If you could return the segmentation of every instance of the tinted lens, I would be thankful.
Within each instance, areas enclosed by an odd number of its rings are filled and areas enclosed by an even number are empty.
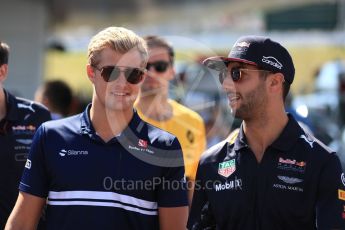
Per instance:
[[[103,77],[104,81],[109,82],[115,81],[120,76],[121,70],[118,66],[106,66],[101,69],[101,76]],[[136,84],[140,82],[142,80],[144,72],[141,70],[137,68],[126,67],[126,68],[124,71],[125,77],[127,81],[128,82],[132,84]]]
[[[120,69],[118,67],[112,66],[106,66],[101,69],[101,76],[103,77],[104,81],[109,82],[116,80],[119,77],[120,73]]]
[[[232,68],[231,71],[231,77],[234,82],[236,82],[240,80],[241,76],[241,70],[238,68]],[[228,69],[224,68],[219,72],[219,80],[222,85],[225,79],[229,73]]]
[[[128,82],[132,84],[136,84],[140,82],[142,80],[144,72],[141,70],[137,68],[127,68],[125,71],[125,76]]]
[[[160,72],[161,73],[166,71],[169,65],[169,62],[162,61],[158,61],[153,63],[148,63],[147,66],[147,70],[148,70],[153,66],[156,72]]]
[[[241,70],[238,68],[233,68],[231,71],[231,76],[233,81],[236,82],[240,80],[241,76]]]

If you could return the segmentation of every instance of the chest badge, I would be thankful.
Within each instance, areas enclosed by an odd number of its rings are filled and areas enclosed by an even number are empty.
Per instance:
[[[231,160],[219,163],[218,172],[218,174],[222,176],[227,178],[228,177],[233,173],[235,172],[236,168],[235,158]]]

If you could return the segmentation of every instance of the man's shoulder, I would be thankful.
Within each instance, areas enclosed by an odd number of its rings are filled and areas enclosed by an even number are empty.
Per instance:
[[[145,121],[143,121],[145,124],[147,128],[147,135],[151,141],[151,143],[159,142],[160,143],[173,143],[174,140],[177,139],[176,136],[169,132],[155,126]]]
[[[335,151],[331,148],[322,142],[310,133],[306,132],[303,132],[299,137],[299,143],[301,148],[303,145],[307,152],[313,152],[311,153],[315,156],[327,156],[331,154],[335,154]]]
[[[79,114],[60,119],[47,121],[43,125],[45,130],[49,130],[56,131],[66,129],[79,129],[81,126],[81,121],[80,114]]]
[[[9,114],[13,119],[17,120],[21,120],[25,123],[30,124],[40,124],[46,121],[51,120],[51,114],[49,110],[43,105],[35,102],[31,100],[19,97],[17,97],[9,95],[9,101],[10,107]]]
[[[15,97],[15,102],[17,105],[18,109],[21,109],[31,111],[35,113],[50,113],[48,109],[43,105],[34,101],[25,98],[19,97]]]
[[[223,158],[225,157],[226,151],[225,152],[223,151],[228,145],[228,141],[226,140],[224,140],[212,146],[205,151],[201,156],[200,161],[200,165],[202,165],[210,163],[217,162]],[[233,146],[232,145],[231,143],[229,147]]]

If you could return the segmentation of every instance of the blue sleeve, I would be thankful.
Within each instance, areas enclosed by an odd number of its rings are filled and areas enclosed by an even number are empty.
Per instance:
[[[174,167],[163,167],[163,174],[160,182],[158,188],[158,207],[175,207],[188,206],[187,184],[186,183],[182,152],[181,147],[176,137],[172,144],[171,149],[174,153],[176,161],[181,161],[182,163],[181,165]]]
[[[316,212],[318,229],[345,229],[345,181],[344,174],[342,171],[340,162],[338,158],[335,154],[332,154],[330,159],[327,163],[321,174],[319,184],[319,191],[317,203],[317,208]]]
[[[27,161],[24,168],[22,177],[19,186],[19,190],[39,197],[46,198],[48,194],[48,186],[47,173],[45,164],[44,143],[45,136],[44,133],[44,125],[41,125],[37,130],[34,136],[33,140]]]

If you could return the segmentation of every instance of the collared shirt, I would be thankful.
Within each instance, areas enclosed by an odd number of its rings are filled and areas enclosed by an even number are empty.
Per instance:
[[[159,128],[171,133],[176,136],[179,140],[183,151],[184,160],[185,164],[185,171],[186,177],[194,181],[198,164],[201,154],[205,151],[206,145],[206,139],[205,128],[204,123],[202,118],[199,114],[192,110],[180,104],[173,100],[169,99],[168,102],[172,109],[172,116],[170,119],[163,121],[158,121],[150,118],[146,116],[138,109],[138,113],[141,118],[147,122]]]
[[[33,143],[20,185],[20,190],[39,197],[48,198],[48,205],[46,213],[47,229],[159,229],[158,207],[176,207],[188,205],[187,196],[185,185],[183,159],[180,145],[176,137],[150,125],[141,120],[135,112],[128,126],[123,132],[106,143],[98,136],[93,127],[89,115],[90,104],[84,113],[69,118],[47,122],[38,130]]]
[[[188,223],[188,229],[200,229],[206,225],[228,230],[240,229],[245,230],[271,230],[289,229],[300,230],[344,228],[345,208],[345,182],[340,163],[336,154],[311,135],[303,131],[293,117],[289,115],[289,121],[281,134],[274,143],[267,148],[260,163],[256,159],[248,144],[242,126],[237,136],[230,142],[224,141],[210,149],[203,155],[198,168],[196,189],[194,193],[192,208]]]
[[[51,119],[49,111],[42,106],[26,99],[16,97],[4,90],[6,102],[6,113],[5,118],[0,121],[0,229],[3,229],[9,215],[13,208],[18,196],[18,186],[27,157],[29,151],[33,136],[37,128],[44,122]]]

